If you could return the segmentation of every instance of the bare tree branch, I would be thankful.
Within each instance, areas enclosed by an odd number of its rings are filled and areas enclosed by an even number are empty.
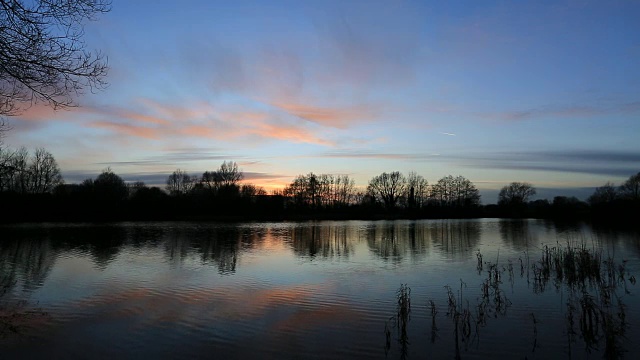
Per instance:
[[[55,109],[76,106],[74,98],[88,88],[92,91],[103,88],[107,85],[104,79],[108,70],[106,57],[102,53],[87,51],[84,39],[84,22],[96,19],[98,15],[110,11],[110,0],[0,0],[0,115],[16,115],[36,102],[43,101]]]

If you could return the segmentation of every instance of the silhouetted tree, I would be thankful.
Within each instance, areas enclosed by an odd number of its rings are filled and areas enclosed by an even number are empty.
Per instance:
[[[396,171],[391,173],[386,173],[386,172],[374,177],[369,181],[368,192],[378,201],[382,202],[387,209],[391,209],[395,208],[399,201],[400,197],[404,195],[407,188],[407,181],[403,174],[397,171]]]
[[[242,197],[249,198],[257,196],[262,196],[267,195],[267,194],[266,190],[262,187],[251,184],[243,184],[240,188],[240,193]]]
[[[597,187],[592,195],[588,198],[588,202],[593,206],[600,204],[610,203],[617,199],[619,196],[618,190],[616,188],[611,182],[608,182],[601,187]]]
[[[584,216],[588,209],[588,204],[580,200],[574,196],[569,197],[565,196],[557,196],[553,198],[552,208],[554,213],[554,217],[559,218],[579,218]]]
[[[428,198],[428,183],[426,179],[422,176],[412,171],[408,174],[407,179],[407,196],[408,206],[412,208],[420,208],[425,205]]]
[[[283,191],[284,196],[289,197],[296,205],[301,206],[307,204],[307,178],[303,175],[298,175]]]
[[[216,194],[222,190],[226,193],[230,193],[230,190],[235,190],[235,194],[239,192],[239,188],[238,183],[244,178],[244,174],[239,170],[236,162],[228,161],[230,162],[224,161],[218,170],[212,171],[206,171],[202,176],[200,180],[200,187],[213,193]]]
[[[107,71],[106,61],[100,53],[93,54],[85,48],[83,25],[87,20],[93,20],[100,14],[110,10],[110,2],[106,0],[0,0],[0,115],[13,115],[19,112],[25,103],[27,107],[38,101],[43,101],[54,108],[74,106],[73,97],[88,88],[102,88]]]
[[[133,197],[140,191],[147,188],[146,184],[142,181],[134,181],[136,182],[127,183],[128,195],[129,199]]]
[[[184,171],[177,169],[167,178],[166,184],[166,190],[172,195],[183,195],[189,193],[193,188],[196,180]]]
[[[28,174],[27,170],[28,166],[28,151],[25,147],[21,147],[19,150],[13,151],[4,151],[2,155],[4,159],[3,162],[5,165],[1,174],[2,178],[0,181],[0,185],[3,191],[11,191],[23,194],[27,193],[28,187]]]
[[[332,206],[336,207],[340,207],[349,205],[352,201],[355,195],[355,181],[347,175],[340,175],[336,176],[330,176],[330,193],[329,200]]]
[[[238,169],[238,166],[236,162],[228,161],[230,162],[224,161],[221,165],[217,172],[217,178],[222,186],[234,186],[238,184],[244,177],[242,171]]]
[[[319,174],[310,173],[306,175],[298,175],[284,190],[284,194],[297,206],[319,208],[332,208],[345,206],[351,202],[354,196],[355,182],[346,175]]]
[[[0,168],[0,191],[11,191],[22,194],[50,193],[54,187],[63,182],[59,167],[52,154],[47,151],[43,148],[37,148],[33,156],[29,156],[28,150],[24,147],[16,151],[4,151],[0,152],[0,161],[4,166]]]
[[[106,168],[95,180],[87,179],[84,184],[91,187],[92,191],[101,201],[114,202],[120,202],[128,197],[128,189],[126,184],[122,178],[114,173],[110,168]]]
[[[522,182],[513,182],[508,185],[504,186],[501,190],[499,194],[499,205],[520,205],[524,204],[528,202],[530,198],[536,194],[536,190],[530,183]]]
[[[28,168],[29,184],[29,192],[34,193],[50,193],[55,186],[64,183],[57,163],[53,155],[43,148],[37,148],[32,158]]]
[[[623,183],[620,187],[620,194],[623,198],[636,201],[640,200],[640,172],[636,174],[631,176],[630,176],[628,180]]]
[[[432,199],[438,204],[442,206],[469,207],[480,205],[480,196],[479,192],[473,183],[461,175],[456,177],[449,175],[440,179],[432,188]]]
[[[322,178],[312,172],[306,175],[298,175],[284,190],[284,194],[292,200],[295,205],[299,207],[306,206],[320,207],[321,203],[321,190],[322,184],[321,182]]]

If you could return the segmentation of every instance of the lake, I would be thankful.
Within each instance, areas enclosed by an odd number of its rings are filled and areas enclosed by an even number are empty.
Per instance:
[[[336,359],[349,358],[510,358],[635,358],[640,351],[640,289],[634,278],[640,276],[640,232],[593,228],[585,224],[563,226],[540,220],[464,220],[279,222],[275,223],[154,223],[5,225],[0,228],[0,348],[3,358],[149,358],[216,358],[231,359],[264,358]]]

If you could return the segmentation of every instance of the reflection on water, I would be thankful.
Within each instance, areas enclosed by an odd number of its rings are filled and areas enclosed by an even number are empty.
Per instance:
[[[325,226],[314,224],[307,226],[293,227],[290,231],[290,235],[294,251],[296,255],[304,257],[313,258],[317,256],[324,258],[348,258],[354,251],[353,243],[349,240],[358,237],[357,230],[351,227],[329,226]]]
[[[7,358],[46,357],[51,347],[65,357],[81,357],[90,350],[106,357],[201,357],[213,351],[223,358],[399,358],[422,357],[454,358],[519,357],[614,357],[640,351],[640,346],[625,340],[640,337],[640,307],[636,296],[635,277],[640,271],[638,232],[590,228],[584,224],[564,226],[538,220],[380,221],[221,224],[201,223],[157,223],[98,225],[24,225],[0,227],[0,347]],[[47,316],[33,316],[33,309],[41,309]]]
[[[6,291],[17,282],[18,278],[22,279],[23,286],[25,290],[31,290],[36,288],[44,282],[54,263],[55,259],[54,251],[51,247],[49,241],[32,241],[34,240],[10,241],[3,241],[0,247],[0,287]]]
[[[587,248],[584,243],[559,247],[544,246],[541,258],[532,263],[532,271],[527,271],[526,282],[534,286],[526,287],[536,295],[550,290],[562,294],[566,307],[561,310],[564,319],[556,322],[564,326],[566,339],[565,355],[571,359],[575,347],[586,350],[587,354],[598,353],[609,359],[623,358],[629,342],[626,336],[629,325],[627,318],[627,301],[634,303],[629,289],[636,284],[636,278],[627,269],[627,260],[618,261],[610,256],[604,260],[602,248]],[[476,292],[461,279],[459,288],[455,292],[451,286],[446,285],[447,300],[446,315],[453,324],[453,340],[456,360],[461,358],[461,348],[468,352],[471,346],[480,347],[481,335],[492,320],[505,316],[512,304],[502,287],[505,278],[514,287],[514,264],[508,259],[508,266],[484,261],[479,250],[477,268],[480,275],[486,270],[486,277]],[[411,310],[411,288],[404,284],[397,290],[398,305],[395,316],[391,316],[398,328],[397,340],[402,360],[406,357],[409,345],[407,327]],[[431,343],[438,339],[436,320],[438,308],[433,300],[428,300],[431,319]],[[533,329],[531,354],[538,349],[538,339],[539,313],[530,312]],[[391,335],[389,325],[385,324],[385,354],[391,349]],[[520,277],[523,282],[525,271],[520,271]],[[549,288],[551,282],[554,288]]]
[[[514,219],[507,219],[499,221],[499,225],[500,235],[505,244],[512,246],[515,250],[522,251],[526,251],[535,246],[539,243],[537,233],[532,229],[528,220]]]

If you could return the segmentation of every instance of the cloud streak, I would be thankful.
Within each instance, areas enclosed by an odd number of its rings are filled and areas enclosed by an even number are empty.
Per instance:
[[[251,108],[238,110],[228,106],[215,107],[207,103],[199,103],[193,106],[176,106],[169,104],[161,104],[151,99],[139,99],[125,107],[99,106],[88,106],[65,113],[48,111],[40,108],[35,108],[20,119],[24,121],[45,123],[48,121],[59,120],[63,114],[69,119],[85,127],[106,130],[121,136],[154,140],[167,140],[179,135],[187,138],[206,139],[215,139],[225,141],[237,140],[250,142],[275,140],[296,143],[307,143],[325,146],[333,146],[334,142],[318,135],[315,126],[339,128],[356,116],[349,110],[332,110],[313,107],[285,106],[284,111],[300,118],[305,118],[313,122],[309,124],[302,123],[298,120],[290,121],[267,110]]]
[[[97,121],[89,124],[90,127],[105,129],[110,130],[119,134],[124,135],[149,139],[158,139],[159,135],[158,130],[156,129],[128,124],[116,123],[115,122]]]
[[[636,173],[640,167],[640,154],[635,152],[619,151],[573,150],[567,151],[543,151],[521,152],[492,152],[475,155],[446,155],[441,158],[451,160],[463,166],[470,167],[515,170],[581,173],[598,175],[621,176],[626,176]]]
[[[327,152],[317,155],[317,157],[330,158],[341,158],[364,159],[375,159],[398,160],[418,160],[433,159],[439,155],[437,154],[421,154],[399,153],[389,153],[371,152],[355,150],[344,150],[340,151]]]
[[[353,123],[372,119],[374,115],[371,111],[362,107],[342,108],[335,108],[311,106],[292,103],[274,103],[273,106],[282,110],[293,116],[318,124],[342,129],[348,128]]]
[[[523,121],[527,120],[553,117],[572,118],[593,117],[597,116],[623,114],[634,114],[640,112],[640,101],[624,102],[613,104],[591,105],[554,105],[544,106],[523,110],[508,111],[491,113],[483,113],[479,115],[485,118],[495,119],[503,121]]]

